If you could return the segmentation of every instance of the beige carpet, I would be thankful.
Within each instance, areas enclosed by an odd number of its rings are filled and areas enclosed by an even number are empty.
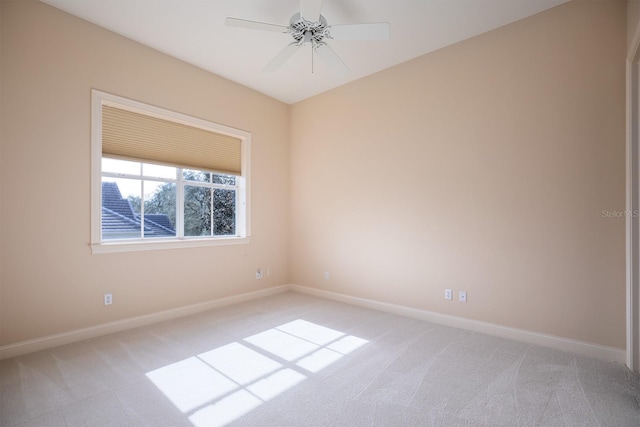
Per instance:
[[[640,379],[623,366],[535,346],[423,322],[294,293],[280,295],[15,358],[0,362],[0,426],[17,426],[413,426],[640,426]]]

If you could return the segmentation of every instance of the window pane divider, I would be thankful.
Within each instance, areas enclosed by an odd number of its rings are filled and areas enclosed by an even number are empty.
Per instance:
[[[178,173],[178,182],[176,190],[176,237],[180,239],[184,239],[184,187],[183,182],[182,169],[179,169],[177,173]]]

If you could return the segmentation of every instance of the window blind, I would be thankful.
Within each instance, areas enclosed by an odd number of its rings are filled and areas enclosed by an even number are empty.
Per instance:
[[[237,175],[241,175],[241,139],[211,131],[175,122],[106,105],[102,105],[102,155],[114,155],[186,168],[208,170]]]

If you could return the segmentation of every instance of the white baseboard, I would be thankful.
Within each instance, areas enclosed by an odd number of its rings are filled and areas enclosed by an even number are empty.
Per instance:
[[[298,285],[283,285],[275,287],[214,300],[128,319],[108,323],[8,345],[0,346],[0,360],[88,339],[112,333],[130,329],[230,305],[266,297],[285,292],[289,290],[318,297],[425,321],[447,326],[473,331],[543,346],[605,360],[615,361],[624,364],[626,360],[626,350],[576,340],[509,327],[397,305],[347,295]]]
[[[547,347],[582,355],[624,364],[626,360],[626,350],[612,347],[545,334],[469,319],[416,309],[408,307],[355,297],[323,290],[296,285],[291,285],[290,290],[297,292],[358,306],[443,325],[482,333]]]
[[[291,290],[289,285],[280,286],[241,294],[160,312],[112,322],[35,339],[2,346],[0,346],[0,360],[80,341],[112,333],[130,329],[205,311],[230,305],[266,297]]]

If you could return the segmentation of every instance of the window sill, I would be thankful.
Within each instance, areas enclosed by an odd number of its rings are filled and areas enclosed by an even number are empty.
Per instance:
[[[160,250],[186,248],[191,248],[229,245],[246,244],[250,243],[250,237],[227,237],[229,238],[203,239],[167,240],[123,241],[106,242],[91,245],[92,254],[128,252],[139,251]]]

